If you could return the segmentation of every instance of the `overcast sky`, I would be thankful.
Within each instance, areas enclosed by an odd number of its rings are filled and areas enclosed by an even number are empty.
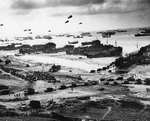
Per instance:
[[[6,30],[13,33],[18,32],[22,32],[24,28],[31,28],[37,32],[47,32],[48,29],[50,29],[54,32],[66,32],[85,31],[89,31],[109,29],[144,26],[150,26],[150,0],[1,0],[0,9],[0,23],[4,23],[5,26],[0,29],[7,31]],[[65,20],[70,14],[74,15],[69,24],[64,24]],[[77,24],[80,22],[84,23],[81,25]]]

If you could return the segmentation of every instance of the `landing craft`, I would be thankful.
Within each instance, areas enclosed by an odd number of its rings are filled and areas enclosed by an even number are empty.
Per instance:
[[[0,24],[0,26],[4,26],[4,24]]]
[[[28,31],[31,31],[31,29],[28,29]]]
[[[79,24],[83,24],[81,21]]]

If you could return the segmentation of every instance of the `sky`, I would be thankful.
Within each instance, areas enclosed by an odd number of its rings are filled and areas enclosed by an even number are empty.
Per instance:
[[[49,29],[54,33],[79,32],[77,31],[97,31],[111,29],[122,28],[141,27],[150,26],[150,0],[5,0],[1,0],[0,9],[0,23],[5,25],[0,27],[0,34],[8,35],[27,34],[22,31],[25,29],[31,28],[33,31],[33,33],[47,33]],[[73,18],[71,18],[69,23],[65,24],[66,20],[69,15],[73,15]],[[79,24],[81,21],[83,24]]]

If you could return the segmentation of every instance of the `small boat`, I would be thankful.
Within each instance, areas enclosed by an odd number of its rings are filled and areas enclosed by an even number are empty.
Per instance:
[[[68,40],[68,44],[78,44],[78,41],[74,41],[70,42]]]
[[[15,54],[15,56],[22,56],[22,54]]]
[[[135,37],[148,36],[150,36],[150,33],[139,33],[135,34]]]

